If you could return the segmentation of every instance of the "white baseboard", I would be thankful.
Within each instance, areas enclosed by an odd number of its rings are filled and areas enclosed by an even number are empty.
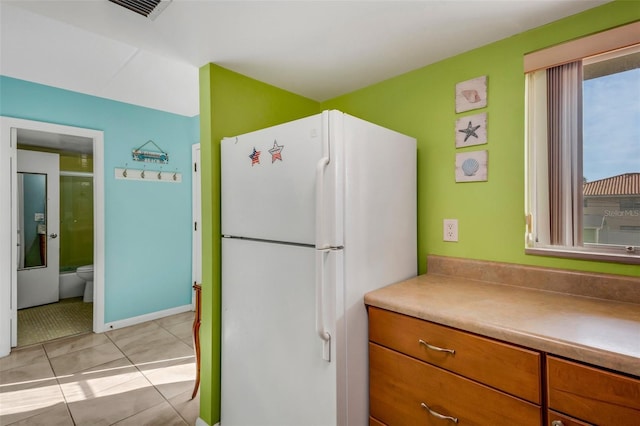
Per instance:
[[[200,418],[198,418],[195,423],[195,426],[209,426],[205,421]],[[219,426],[219,423],[217,423],[213,426]]]
[[[193,310],[192,304],[180,306],[139,316],[116,321],[107,323],[105,323],[105,331],[117,329],[139,324],[145,322],[154,320],[181,313]]]

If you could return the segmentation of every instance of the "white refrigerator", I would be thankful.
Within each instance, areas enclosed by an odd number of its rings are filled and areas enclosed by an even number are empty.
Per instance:
[[[367,292],[416,275],[416,143],[415,139],[332,109],[320,114],[235,137],[225,138],[221,143],[222,296],[221,426],[243,426],[368,425],[368,347],[367,316],[362,296]]]

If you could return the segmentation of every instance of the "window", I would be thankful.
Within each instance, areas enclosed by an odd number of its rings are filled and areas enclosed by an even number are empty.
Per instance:
[[[526,183],[527,187],[526,208],[527,220],[526,253],[582,258],[592,258],[629,263],[640,263],[640,22],[525,56],[527,117],[526,144]]]

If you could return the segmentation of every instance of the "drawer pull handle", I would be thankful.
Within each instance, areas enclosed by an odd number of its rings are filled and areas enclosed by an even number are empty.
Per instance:
[[[419,340],[419,344],[421,344],[432,350],[438,351],[441,352],[445,352],[453,354],[455,354],[455,350],[451,349],[443,348],[432,345],[428,343],[421,339]]]
[[[457,424],[458,422],[458,418],[444,415],[437,412],[431,409],[428,405],[423,402],[422,401],[421,406],[425,409],[433,416],[437,418],[445,420],[449,420]]]
[[[556,420],[552,421],[552,426],[564,426],[564,425],[561,420]]]

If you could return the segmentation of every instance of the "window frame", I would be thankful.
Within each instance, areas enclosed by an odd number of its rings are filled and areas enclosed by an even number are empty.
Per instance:
[[[635,45],[640,43],[640,21],[628,24],[524,55],[525,91],[525,214],[526,220],[525,243],[525,254],[632,264],[640,264],[640,246],[612,246],[601,244],[588,243],[580,245],[551,245],[549,241],[534,241],[534,233],[538,226],[545,227],[550,226],[549,209],[549,201],[540,196],[542,186],[548,185],[549,175],[547,166],[541,163],[546,160],[548,148],[543,144],[533,142],[546,126],[547,107],[546,91],[546,76],[542,82],[540,76],[545,73],[536,72],[601,54]],[[534,127],[531,123],[533,116],[539,121]]]

